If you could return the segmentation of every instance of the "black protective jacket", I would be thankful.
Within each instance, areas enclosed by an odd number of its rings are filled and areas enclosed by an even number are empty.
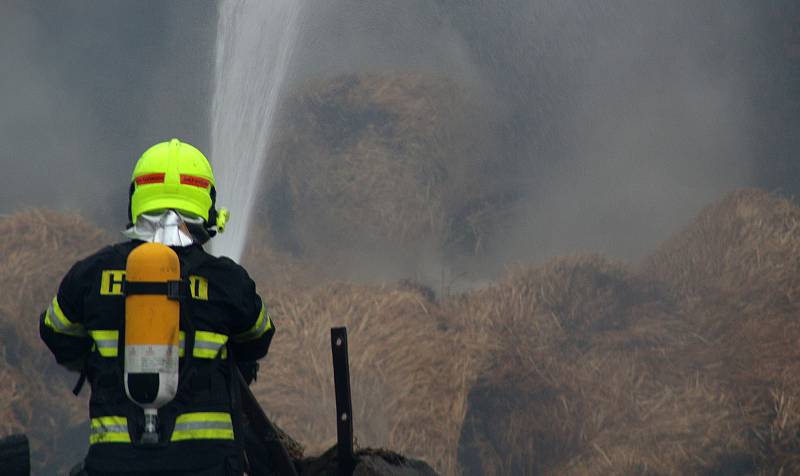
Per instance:
[[[131,241],[107,247],[75,264],[62,281],[57,294],[40,319],[40,335],[61,365],[84,372],[91,386],[90,412],[91,428],[89,452],[86,461],[87,468],[96,472],[149,472],[170,471],[191,472],[206,468],[229,465],[233,475],[240,471],[240,447],[234,439],[237,416],[234,409],[235,394],[232,390],[233,357],[240,362],[250,362],[265,357],[275,329],[252,280],[243,268],[229,259],[212,257],[198,245],[173,248],[179,256],[187,296],[181,298],[181,340],[180,381],[176,399],[159,410],[159,431],[161,442],[157,447],[139,445],[143,427],[143,410],[126,397],[123,381],[125,296],[122,292],[127,255],[141,242]]]

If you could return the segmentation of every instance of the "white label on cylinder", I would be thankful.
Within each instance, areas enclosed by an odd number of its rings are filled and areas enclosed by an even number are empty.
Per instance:
[[[178,370],[179,348],[173,345],[148,345],[126,345],[125,350],[125,371],[131,373],[173,373],[177,374]]]
[[[125,345],[125,377],[124,381],[126,394],[130,397],[127,375],[142,373],[159,375],[159,384],[156,399],[148,404],[139,404],[144,408],[159,408],[174,398],[177,392],[179,373],[179,347],[172,345]]]

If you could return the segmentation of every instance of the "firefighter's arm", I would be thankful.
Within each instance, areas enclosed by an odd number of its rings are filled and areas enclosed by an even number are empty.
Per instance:
[[[79,262],[70,271],[62,281],[57,293],[50,303],[47,309],[40,315],[39,324],[40,336],[53,354],[57,362],[71,370],[79,370],[85,358],[91,350],[92,341],[82,323],[82,310],[83,292],[86,286],[82,273],[84,267]]]
[[[244,319],[249,325],[240,329],[231,336],[231,342],[233,353],[237,361],[244,362],[253,362],[264,357],[267,353],[273,336],[275,332],[275,327],[270,316],[268,311],[258,295],[255,295],[255,299],[249,314],[249,318]]]
[[[235,300],[234,306],[237,312],[231,324],[231,347],[236,360],[240,362],[253,362],[264,357],[267,353],[273,336],[275,332],[275,327],[267,309],[256,291],[255,284],[241,267],[240,285],[236,287],[239,293]]]

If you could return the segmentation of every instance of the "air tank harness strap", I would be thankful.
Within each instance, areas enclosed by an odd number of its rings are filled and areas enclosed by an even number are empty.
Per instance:
[[[133,295],[166,295],[168,299],[177,300],[190,296],[190,292],[189,283],[184,280],[177,281],[155,282],[131,281],[123,280],[123,292],[126,296]]]
[[[72,392],[75,396],[79,395],[84,385],[87,378],[88,372],[87,363],[85,359],[82,365],[79,376],[72,390]]]
[[[245,469],[245,474],[250,474],[251,469],[250,462],[247,456],[246,449],[244,428],[242,399],[241,395],[239,372],[232,349],[230,349],[228,355],[228,387],[231,406],[231,410],[232,422],[234,430],[234,439],[238,449],[238,456],[241,467]]]
[[[131,281],[123,280],[123,293],[126,295],[166,295],[168,299],[175,300],[180,300],[190,296],[190,289],[188,281],[184,280],[177,281],[157,282],[151,282]],[[87,373],[86,362],[84,362],[76,383],[72,391],[75,396],[79,395],[85,383]]]

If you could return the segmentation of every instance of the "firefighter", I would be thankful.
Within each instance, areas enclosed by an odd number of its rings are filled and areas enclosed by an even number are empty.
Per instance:
[[[62,280],[55,297],[40,318],[40,335],[60,365],[79,372],[91,385],[89,450],[84,462],[86,474],[240,475],[243,471],[242,443],[238,441],[235,364],[252,370],[254,362],[266,355],[276,329],[247,271],[228,258],[211,256],[202,246],[226,225],[228,211],[216,209],[214,176],[207,158],[193,146],[175,139],[149,147],[135,165],[129,191],[129,225],[124,233],[129,240],[104,248],[74,265]],[[130,343],[131,307],[125,303],[138,294],[171,294],[167,298],[179,304],[180,335],[172,343],[179,353],[175,388],[161,408],[150,410],[157,422],[148,434],[141,396],[149,391],[131,388],[146,380],[132,380],[136,355]],[[160,243],[167,254],[175,252],[180,271],[176,286],[149,289],[125,279],[129,255],[145,243]],[[157,353],[170,346],[149,345],[144,351]],[[168,386],[169,374],[161,373],[161,390]],[[149,333],[152,329],[144,328],[135,333]]]

